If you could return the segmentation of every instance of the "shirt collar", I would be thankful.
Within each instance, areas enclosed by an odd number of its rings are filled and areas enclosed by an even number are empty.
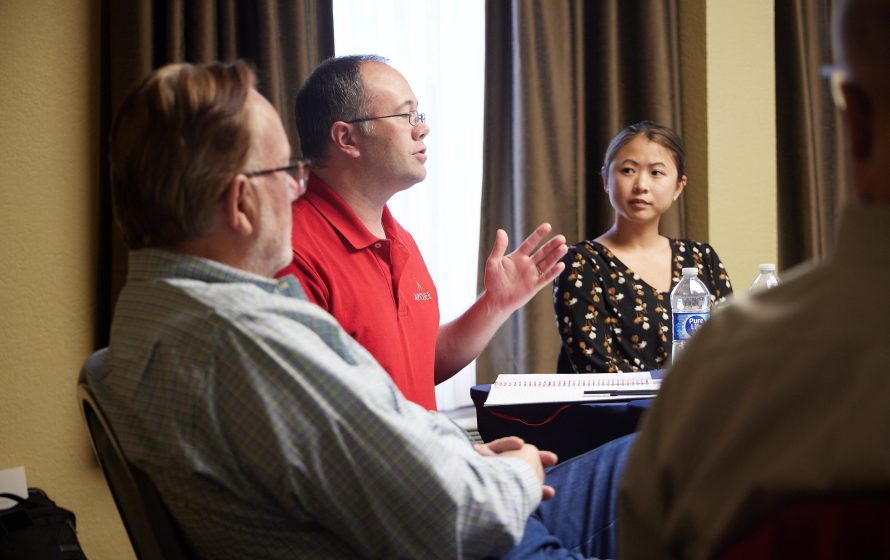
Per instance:
[[[347,203],[327,184],[314,174],[310,174],[307,184],[307,191],[303,198],[317,209],[325,218],[346,240],[355,249],[364,249],[379,241],[379,238],[370,232]],[[382,217],[383,228],[388,239],[400,239],[401,228],[392,216],[388,206],[384,206]]]
[[[298,281],[291,274],[278,279],[268,278],[209,259],[161,249],[149,248],[129,252],[128,281],[160,279],[186,279],[195,280],[211,284],[216,283],[232,283],[251,284],[269,293],[307,299]]]

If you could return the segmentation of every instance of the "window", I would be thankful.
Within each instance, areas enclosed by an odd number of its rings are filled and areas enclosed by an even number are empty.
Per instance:
[[[335,48],[337,56],[352,54],[377,54],[385,57],[406,77],[419,101],[419,111],[425,112],[431,132],[425,141],[428,155],[426,180],[395,196],[388,202],[391,212],[416,240],[438,289],[442,322],[450,321],[467,309],[476,298],[481,183],[484,76],[484,2],[477,0],[398,0],[371,2],[364,0],[334,0]],[[453,378],[436,388],[439,408],[444,410],[471,405],[469,389],[475,382],[475,364],[471,364]]]

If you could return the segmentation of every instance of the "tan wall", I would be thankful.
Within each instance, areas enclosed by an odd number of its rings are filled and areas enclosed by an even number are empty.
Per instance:
[[[684,139],[687,145],[689,181],[684,195],[689,219],[689,237],[709,241],[721,257],[738,292],[745,292],[756,275],[759,263],[776,263],[778,252],[777,229],[774,43],[774,0],[752,0],[744,2],[725,0],[684,0],[681,4],[681,48],[684,122]]]
[[[748,0],[741,2],[726,0],[708,0],[707,5],[707,95],[708,213],[709,239],[723,259],[737,291],[746,291],[757,274],[759,263],[777,263],[777,230],[774,31],[774,0]]]
[[[729,272],[736,291],[745,293],[756,275],[759,263],[776,263],[778,257],[775,105],[774,0],[752,0],[741,2],[726,0],[684,0],[681,4],[681,56],[684,123],[684,134],[688,155],[688,183],[684,195],[689,222],[688,234],[693,239],[709,241],[718,252]]]
[[[99,0],[3,0],[0,4],[0,180],[0,252],[3,261],[0,276],[0,468],[25,465],[29,485],[41,487],[62,506],[75,510],[81,542],[90,560],[133,558],[132,551],[92,452],[76,401],[75,382],[79,366],[92,349],[95,300],[99,126]]]

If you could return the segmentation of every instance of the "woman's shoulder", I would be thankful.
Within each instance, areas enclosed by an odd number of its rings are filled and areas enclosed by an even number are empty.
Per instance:
[[[578,280],[577,275],[587,275],[591,280],[601,271],[609,268],[613,259],[607,249],[601,244],[594,240],[584,240],[570,246],[567,253],[562,259],[565,264],[565,269],[560,275],[560,281],[565,280],[573,282]],[[594,276],[588,275],[592,270]]]
[[[609,254],[608,249],[596,240],[590,239],[592,240],[583,240],[569,247],[567,256],[574,258],[577,255],[583,258],[601,258]]]
[[[682,254],[683,258],[676,261],[686,267],[686,258],[687,256],[699,267],[703,279],[709,286],[713,296],[719,301],[723,301],[733,291],[728,274],[722,261],[710,244],[686,239],[672,240],[679,249],[678,253]]]
[[[713,246],[708,243],[696,241],[691,239],[671,238],[671,244],[682,252],[694,255],[699,255],[710,258],[712,257],[716,258],[717,253]]]
[[[713,251],[713,247],[708,243],[685,238],[670,238],[672,243],[676,245],[681,245],[690,248],[696,248],[702,251],[706,249]]]

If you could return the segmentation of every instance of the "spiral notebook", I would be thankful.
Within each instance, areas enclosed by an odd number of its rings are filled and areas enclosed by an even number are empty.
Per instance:
[[[649,372],[586,374],[500,374],[492,386],[484,406],[513,405],[517,404],[622,401],[655,397],[661,384],[662,370]]]

